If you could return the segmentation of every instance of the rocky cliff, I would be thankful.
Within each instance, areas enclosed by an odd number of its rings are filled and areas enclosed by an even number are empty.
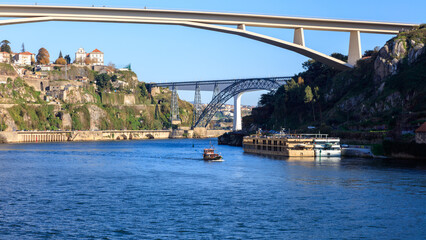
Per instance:
[[[104,84],[108,88],[101,88],[95,81],[96,76],[101,73],[78,67],[73,67],[71,72],[75,77],[87,79],[83,81],[61,79],[63,73],[56,70],[47,74],[56,76],[49,80],[38,80],[48,85],[50,90],[44,91],[37,91],[34,86],[40,86],[31,81],[32,86],[28,85],[25,78],[18,77],[12,65],[0,65],[0,75],[7,76],[7,80],[0,84],[0,131],[29,130],[56,130],[60,129],[67,130],[128,130],[161,129],[171,127],[170,118],[170,104],[171,92],[166,89],[161,90],[159,94],[153,96],[147,92],[144,83],[138,82],[135,74],[131,72],[120,72],[108,77]],[[192,105],[179,99],[180,115],[184,126],[191,126]]]
[[[274,92],[262,96],[260,103],[262,107],[253,111],[254,115],[244,120],[245,127],[254,129],[258,127],[278,130],[282,127],[306,131],[308,126],[315,126],[317,130],[328,131],[333,130],[346,131],[395,130],[401,132],[401,130],[412,130],[426,119],[426,29],[423,24],[422,27],[401,33],[391,39],[382,47],[365,53],[362,59],[358,61],[355,69],[339,72],[323,64],[311,60],[303,64],[306,71],[294,76],[293,81]],[[345,60],[347,58],[339,53],[332,56]],[[272,116],[266,119],[265,115]]]

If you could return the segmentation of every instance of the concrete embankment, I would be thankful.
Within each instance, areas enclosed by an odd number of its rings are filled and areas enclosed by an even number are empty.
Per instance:
[[[196,131],[192,130],[118,130],[88,131],[24,131],[4,132],[0,132],[0,143],[19,143],[42,142],[55,142],[78,141],[97,141],[120,140],[131,140],[154,139],[183,138],[206,138],[217,137],[227,132],[223,130],[209,130],[205,129]]]
[[[5,143],[15,143],[38,142],[54,142],[77,141],[96,141],[119,140],[159,139],[165,139],[169,138],[171,134],[171,130],[106,130],[104,131],[27,131],[5,132],[0,132],[0,142]]]

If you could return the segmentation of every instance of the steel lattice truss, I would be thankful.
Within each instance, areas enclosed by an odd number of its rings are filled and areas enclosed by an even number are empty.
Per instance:
[[[178,100],[178,96],[177,89],[174,85],[172,89],[171,102],[171,121],[173,124],[173,121],[179,120],[179,115]]]
[[[201,94],[200,87],[197,83],[196,85],[195,92],[194,102],[193,119],[193,123],[198,120],[202,112],[201,99]]]
[[[281,86],[281,84],[274,80],[270,78],[261,78],[259,79],[253,79],[239,80],[224,89],[218,94],[217,94],[204,110],[197,121],[194,125],[194,127],[206,127],[215,114],[220,108],[224,104],[230,99],[236,95],[240,93],[252,90],[274,90]]]

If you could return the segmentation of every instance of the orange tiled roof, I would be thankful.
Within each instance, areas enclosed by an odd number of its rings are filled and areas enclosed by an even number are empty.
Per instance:
[[[32,53],[28,52],[22,52],[18,54],[22,55],[34,55]]]
[[[91,52],[93,53],[102,53],[100,50],[96,49]]]
[[[415,130],[416,133],[421,132],[426,132],[426,122],[424,122],[419,128]]]

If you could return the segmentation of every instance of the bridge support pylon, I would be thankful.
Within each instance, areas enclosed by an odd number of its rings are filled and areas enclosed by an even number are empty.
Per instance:
[[[358,60],[362,58],[361,48],[360,31],[351,31],[350,34],[349,50],[348,57],[348,63],[354,66],[355,66]]]
[[[241,106],[241,99],[242,93],[240,93],[234,96],[234,117],[233,126],[233,130],[236,131],[242,130],[242,123]]]
[[[201,94],[200,87],[198,83],[196,83],[195,94],[194,101],[193,118],[193,128],[195,123],[197,121],[202,112],[201,99]]]
[[[294,38],[293,42],[296,44],[303,46],[305,46],[304,35],[304,33],[303,28],[296,28],[294,31]]]
[[[171,102],[171,115],[170,113],[171,120],[171,124],[180,124],[179,112],[178,99],[177,87],[175,86],[172,87]]]

